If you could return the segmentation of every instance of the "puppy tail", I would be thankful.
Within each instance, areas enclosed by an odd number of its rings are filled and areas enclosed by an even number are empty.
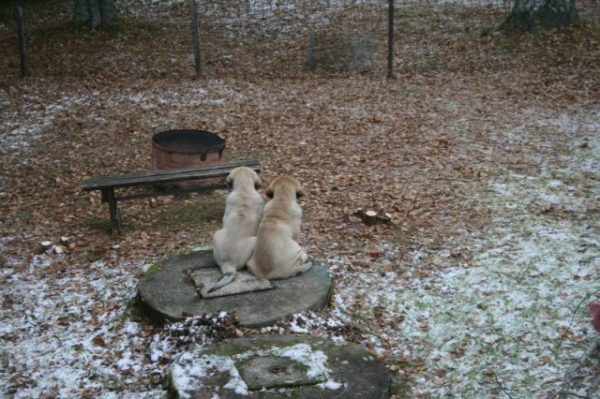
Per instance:
[[[299,276],[299,275],[308,271],[312,268],[314,261],[313,257],[308,257],[307,262],[298,266],[294,269],[295,273],[295,276]]]
[[[211,293],[227,285],[233,281],[235,277],[236,273],[237,272],[228,272],[224,273],[221,279],[212,287],[208,290],[208,293]]]

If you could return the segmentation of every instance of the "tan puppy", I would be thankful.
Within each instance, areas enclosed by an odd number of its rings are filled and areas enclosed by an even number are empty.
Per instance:
[[[257,173],[247,167],[238,167],[231,172],[226,180],[231,189],[227,197],[222,229],[214,233],[213,238],[214,257],[221,270],[223,276],[208,292],[212,292],[228,284],[234,280],[237,271],[245,267],[252,254],[256,239],[256,235],[263,212],[264,202],[260,194],[256,189],[260,186],[261,181]]]
[[[296,200],[304,194],[298,181],[290,176],[282,176],[275,179],[269,186],[266,193],[272,200],[265,205],[263,217],[258,230],[254,252],[247,264],[249,271],[256,276],[268,279],[284,279],[308,271],[312,266],[308,256],[298,243],[302,214],[302,210]]]

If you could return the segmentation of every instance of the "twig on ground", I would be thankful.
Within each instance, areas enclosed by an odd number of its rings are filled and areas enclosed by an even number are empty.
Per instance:
[[[569,332],[574,321],[575,316],[578,312],[581,306],[584,302],[589,302],[591,297],[599,293],[600,291],[600,290],[598,290],[594,292],[585,296],[577,305],[575,309],[572,313],[571,319],[567,328],[563,334],[559,337],[555,351],[555,354],[559,351],[561,343],[566,336],[568,332]]]
[[[570,391],[571,386],[572,382],[580,371],[582,367],[584,362],[591,357],[594,352],[600,349],[600,337],[596,337],[590,346],[586,351],[582,358],[577,365],[573,366],[565,375],[560,391],[553,397],[557,397],[559,399],[565,399],[569,396],[574,396],[583,398],[587,398],[589,396],[581,396]],[[600,377],[597,377],[591,387],[597,387]]]
[[[503,385],[499,379],[497,375],[494,371],[490,369],[498,386],[500,390],[504,392],[508,397],[508,398],[513,399],[513,398],[509,392],[505,389]]]
[[[589,399],[588,396],[585,396],[577,394],[573,392],[564,392],[565,395],[572,396],[579,398],[585,399]],[[561,395],[563,394],[561,391]]]

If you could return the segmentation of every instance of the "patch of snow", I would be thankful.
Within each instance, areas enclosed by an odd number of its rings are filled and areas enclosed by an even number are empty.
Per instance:
[[[279,348],[271,349],[269,354],[277,356],[286,357],[301,363],[308,367],[307,374],[308,378],[313,378],[325,375],[326,376],[332,371],[325,366],[328,357],[321,351],[315,351],[307,344],[300,343],[292,346],[279,349]]]
[[[248,387],[242,379],[236,367],[233,359],[226,356],[202,355],[197,351],[183,353],[175,360],[171,369],[171,378],[178,391],[183,398],[190,397],[187,393],[202,388],[202,384],[199,378],[209,376],[215,370],[221,372],[228,372],[231,378],[223,387],[242,395],[247,395],[248,391]]]
[[[346,387],[346,384],[342,383],[340,383],[330,380],[328,380],[328,381],[324,383],[318,384],[318,386],[325,389],[336,390],[340,389],[342,387]]]
[[[559,391],[565,372],[585,354],[583,343],[590,332],[586,305],[597,295],[600,270],[600,228],[597,218],[588,218],[585,214],[596,209],[600,188],[597,184],[581,185],[591,173],[597,181],[600,153],[591,149],[600,147],[600,114],[577,119],[563,115],[555,119],[538,120],[538,125],[551,126],[575,138],[585,136],[589,146],[574,146],[569,155],[563,155],[559,164],[544,162],[538,176],[522,175],[508,171],[499,178],[491,179],[476,199],[493,211],[493,222],[478,236],[458,237],[471,250],[472,262],[455,266],[447,264],[448,254],[441,250],[433,255],[416,249],[412,254],[413,264],[403,266],[409,276],[416,270],[430,267],[433,257],[438,267],[428,276],[398,281],[381,278],[375,273],[357,273],[351,278],[338,281],[338,292],[351,293],[333,297],[336,307],[351,318],[355,312],[383,309],[390,314],[401,314],[404,320],[399,326],[389,327],[384,324],[371,341],[376,346],[378,340],[391,336],[399,355],[422,359],[427,371],[416,379],[412,394],[416,396],[480,397],[497,388],[496,376],[511,397],[533,397],[545,392],[550,395]],[[534,136],[525,126],[518,134],[513,131],[512,141]],[[539,137],[541,147],[550,143]],[[436,374],[436,369],[443,373],[443,378]]]
[[[83,92],[57,98],[53,102],[44,104],[41,95],[35,93],[34,89],[24,86],[23,90],[27,92],[20,97],[19,112],[5,113],[0,120],[0,147],[18,152],[29,146],[31,142],[41,139],[52,130],[56,121],[62,118],[77,119],[76,109],[85,112],[102,104],[111,104],[111,107],[118,107],[122,104],[127,105],[134,104],[144,110],[163,109],[166,105],[178,108],[194,108],[213,105],[221,105],[227,102],[243,103],[246,99],[245,94],[228,85],[225,81],[217,79],[201,83],[192,83],[188,90],[170,90],[157,92],[127,88],[120,91],[100,93],[96,91],[90,94]],[[105,122],[104,118],[91,111],[88,122]]]
[[[129,321],[122,322],[122,307],[134,293],[134,276],[120,271],[111,271],[103,264],[92,265],[84,275],[66,273],[51,284],[37,277],[37,273],[41,273],[52,264],[52,257],[42,254],[33,257],[25,273],[14,272],[9,276],[2,276],[4,287],[10,286],[10,290],[3,289],[5,304],[2,314],[3,322],[0,331],[0,356],[3,360],[3,369],[0,373],[0,391],[14,398],[40,397],[51,394],[56,397],[77,397],[85,389],[104,391],[103,397],[110,397],[109,392],[122,390],[130,372],[144,374],[145,362],[143,354],[139,354],[133,349],[142,344],[138,325]],[[162,397],[162,391],[149,389],[146,397]],[[104,308],[105,301],[115,301],[115,308]],[[10,278],[11,284],[5,278]],[[129,292],[130,296],[122,294]]]

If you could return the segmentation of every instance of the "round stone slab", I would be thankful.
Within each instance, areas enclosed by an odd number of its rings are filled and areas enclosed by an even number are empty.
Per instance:
[[[272,280],[273,289],[220,297],[203,299],[199,294],[190,275],[196,270],[207,268],[218,268],[211,249],[168,258],[160,264],[154,266],[139,280],[137,301],[143,313],[152,320],[160,324],[167,320],[181,320],[186,317],[225,310],[235,310],[241,325],[249,327],[262,327],[272,325],[278,320],[288,315],[304,311],[324,308],[328,306],[332,289],[332,280],[330,275],[322,265],[314,264],[310,271],[299,276],[283,280]]]
[[[169,371],[169,388],[174,397],[187,398],[218,398],[222,399],[243,398],[278,398],[287,397],[313,399],[343,398],[348,399],[388,399],[390,378],[386,367],[364,348],[355,344],[337,345],[329,340],[300,335],[262,335],[250,338],[242,338],[197,349],[184,353],[174,360]]]

